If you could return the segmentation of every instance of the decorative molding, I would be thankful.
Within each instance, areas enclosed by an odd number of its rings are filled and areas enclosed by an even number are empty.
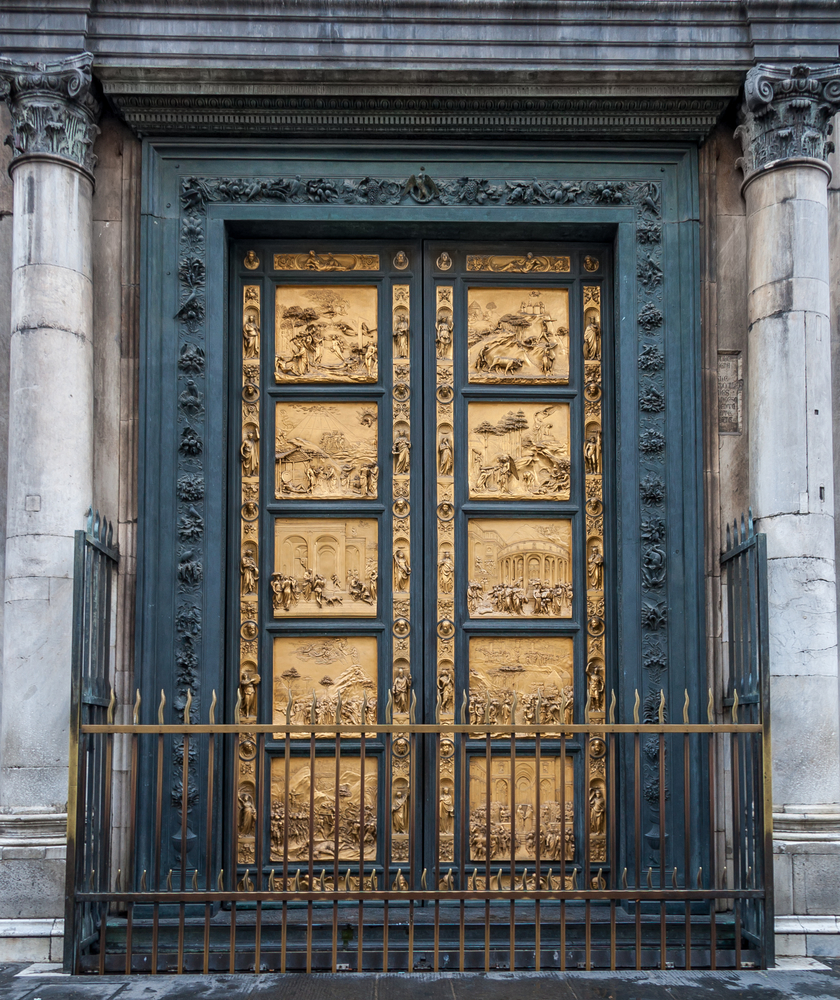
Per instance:
[[[806,158],[824,160],[833,150],[831,117],[840,109],[840,64],[813,69],[806,65],[783,67],[761,64],[749,70],[746,77],[740,123],[734,134],[741,141],[743,156],[738,162],[746,178],[763,167],[783,161]]]
[[[125,119],[139,135],[272,135],[334,136],[403,134],[408,135],[509,135],[513,133],[555,138],[558,133],[568,136],[664,137],[697,140],[709,134],[731,98],[727,95],[700,96],[670,95],[613,97],[609,96],[439,96],[426,92],[415,95],[342,96],[307,93],[300,95],[248,95],[121,92],[119,83],[108,85],[109,96]]]
[[[92,92],[91,53],[84,53],[67,59],[48,63],[23,63],[0,57],[0,94],[11,111],[12,130],[4,142],[12,148],[13,161],[26,155],[39,154],[53,156],[68,160],[85,170],[92,176],[96,161],[93,151],[94,140],[100,131],[96,123],[102,108]]]

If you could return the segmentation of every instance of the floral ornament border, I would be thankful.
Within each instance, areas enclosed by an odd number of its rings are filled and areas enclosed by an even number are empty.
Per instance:
[[[640,574],[642,593],[642,659],[647,675],[644,697],[644,721],[657,721],[662,674],[667,667],[667,571],[665,556],[665,351],[662,306],[663,273],[661,183],[654,181],[512,180],[496,183],[484,178],[430,178],[423,170],[406,180],[368,176],[360,178],[290,177],[250,178],[183,176],[180,189],[179,308],[176,317],[180,323],[178,420],[179,448],[177,490],[179,534],[175,659],[179,689],[175,707],[183,707],[188,686],[193,691],[195,713],[200,703],[198,666],[201,647],[203,589],[204,415],[204,359],[206,296],[206,211],[208,204],[255,204],[390,206],[409,204],[441,206],[626,206],[635,209],[637,299],[641,304],[638,315],[639,429],[642,564]],[[646,796],[652,808],[659,800],[657,759],[646,756]],[[620,532],[620,511],[616,512],[617,526]]]

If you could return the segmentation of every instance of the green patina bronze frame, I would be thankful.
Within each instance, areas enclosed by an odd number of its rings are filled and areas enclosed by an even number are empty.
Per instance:
[[[537,143],[383,143],[325,144],[144,140],[141,333],[137,678],[147,704],[163,688],[179,692],[172,709],[182,711],[189,689],[196,718],[205,716],[213,690],[220,696],[219,718],[233,720],[236,678],[225,677],[229,499],[228,418],[231,242],[244,239],[456,239],[610,243],[614,262],[615,414],[613,432],[615,526],[611,579],[616,595],[609,682],[617,687],[617,720],[631,720],[638,690],[642,721],[657,721],[662,689],[668,705],[681,704],[684,689],[697,706],[706,687],[704,646],[700,374],[698,174],[696,148],[686,145],[604,146]],[[176,751],[170,770],[163,847],[177,855],[184,782]],[[644,783],[652,824],[645,831],[647,860],[656,860],[660,768],[653,753]],[[197,758],[185,784],[190,810],[203,815],[205,792],[198,779],[207,762]],[[137,863],[150,846],[149,787],[140,787]],[[179,536],[179,521],[187,506],[198,507],[204,525],[198,537]],[[619,854],[631,851],[634,831],[622,830]],[[677,818],[685,805],[670,794],[666,806]],[[209,848],[197,834],[191,865]],[[415,183],[422,164],[435,189]],[[696,865],[710,848],[698,843]]]

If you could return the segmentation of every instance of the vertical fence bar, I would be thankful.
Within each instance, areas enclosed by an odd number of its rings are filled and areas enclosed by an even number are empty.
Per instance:
[[[775,915],[772,830],[772,764],[770,718],[769,624],[768,609],[767,564],[766,536],[762,533],[755,536],[757,572],[758,633],[760,713],[762,728],[760,743],[762,756],[761,822],[762,848],[762,878],[764,894],[762,937],[762,956],[764,968],[771,968],[775,963],[775,938],[774,919]]]
[[[485,891],[489,891],[491,887],[491,765],[492,754],[490,730],[487,728],[485,735],[485,773],[486,777],[485,800]],[[485,972],[490,972],[490,924],[491,906],[489,896],[485,901],[484,939],[485,951]]]
[[[635,885],[637,892],[641,893],[641,807],[642,795],[640,745],[640,735],[637,731],[633,737],[634,773],[633,799],[634,805],[634,819]],[[635,949],[636,969],[640,971],[642,967],[641,934],[641,894],[635,900]]]
[[[362,728],[360,740],[360,839],[359,874],[358,932],[357,959],[357,972],[364,972],[363,961],[364,905],[363,895],[364,891],[365,858],[364,853],[365,809],[365,765],[366,731]],[[362,723],[366,721],[362,711]]]
[[[416,846],[416,812],[417,808],[416,789],[417,743],[415,732],[410,733],[409,773],[409,885],[412,893],[409,903],[408,960],[408,972],[413,971],[414,962],[413,958],[414,950],[414,899],[413,894],[417,887],[416,880],[415,855]]]
[[[213,824],[214,802],[214,761],[216,737],[212,731],[208,737],[207,784],[206,838],[205,847],[205,891],[212,892]],[[204,909],[203,971],[205,975],[209,973],[210,932],[211,903],[207,902]]]
[[[537,732],[535,737],[535,886],[538,891],[542,888],[541,867],[541,733]],[[541,971],[541,932],[540,928],[541,914],[541,905],[538,897],[534,904],[535,952],[535,972]],[[538,723],[543,722],[538,711],[535,718]],[[563,783],[565,783],[565,775],[563,775]],[[561,847],[561,851],[565,849]]]
[[[270,815],[270,802],[267,802],[265,763],[265,749],[266,733],[260,733],[258,737],[257,793],[256,857],[256,889],[261,893],[263,887],[265,815]],[[255,917],[255,963],[254,970],[256,976],[261,970],[262,900],[257,898]]]
[[[82,876],[78,869],[79,859],[84,854],[83,841],[86,832],[84,824],[84,797],[80,785],[84,741],[81,736],[83,648],[84,636],[84,597],[85,531],[75,531],[74,544],[74,575],[69,748],[67,852],[65,871],[65,930],[63,946],[63,965],[65,971],[75,975],[79,971],[80,943],[78,909],[76,901],[77,880]]]

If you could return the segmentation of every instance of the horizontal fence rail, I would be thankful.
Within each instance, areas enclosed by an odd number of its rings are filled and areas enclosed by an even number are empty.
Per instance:
[[[467,701],[457,724],[315,724],[278,723],[215,722],[215,695],[205,724],[193,716],[190,694],[174,722],[163,692],[155,723],[141,723],[139,692],[132,725],[115,725],[113,699],[105,722],[80,725],[76,815],[87,818],[76,832],[75,926],[88,930],[72,944],[72,972],[452,970],[762,966],[766,961],[763,914],[767,893],[764,725],[740,720],[737,696],[724,723],[712,721],[711,692],[705,722],[693,721],[687,693],[681,724],[668,723],[663,693],[656,723],[632,722],[570,723],[489,725],[467,721]],[[536,775],[550,758],[565,776],[568,759],[586,763],[576,772],[573,811],[540,806],[524,808],[517,794],[517,762],[532,761]],[[80,804],[109,800],[115,760],[126,761],[132,794],[127,855],[113,857],[101,848],[113,837],[111,812],[93,816]],[[253,784],[243,792],[237,768],[224,769],[246,743],[253,752]],[[175,760],[184,768],[180,799],[164,802],[164,775]],[[176,865],[169,866],[164,815],[175,806]],[[646,788],[642,763],[644,755],[659,761],[659,785]],[[137,815],[138,787],[146,785],[154,802],[149,817]],[[441,795],[441,766],[453,775],[454,802]],[[408,850],[396,860],[392,828],[407,832]],[[630,762],[631,782],[615,780],[621,760]],[[416,806],[420,796],[433,802],[422,824]],[[393,763],[401,756],[410,763],[395,784]],[[593,792],[592,773],[604,773],[603,793]],[[722,836],[729,853],[720,857],[712,847]],[[84,766],[93,758],[105,762],[98,772]],[[347,773],[360,778],[355,799]],[[647,828],[652,811],[659,814],[652,833]],[[201,785],[201,797],[189,793],[191,782]],[[596,859],[594,839],[605,845]],[[649,864],[653,848],[662,863]]]

